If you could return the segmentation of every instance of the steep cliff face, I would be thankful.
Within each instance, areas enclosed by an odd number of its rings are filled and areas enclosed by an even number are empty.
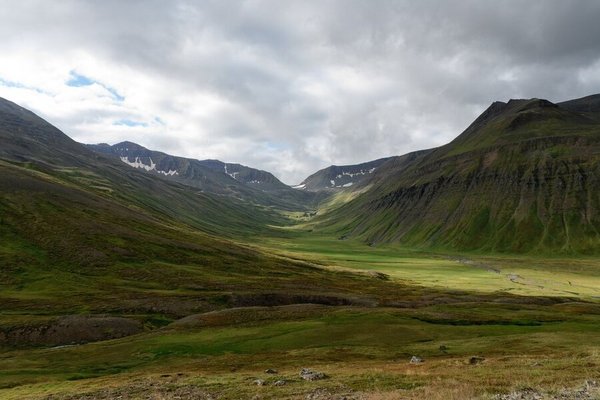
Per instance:
[[[371,189],[351,202],[326,216],[321,225],[322,229],[339,231],[342,235],[358,237],[373,244],[384,242],[398,242],[415,246],[468,250],[484,250],[518,252],[539,251],[562,253],[597,253],[600,245],[600,125],[593,116],[597,111],[586,102],[586,111],[571,110],[544,100],[512,100],[507,103],[494,103],[455,140],[397,168],[389,168]]]

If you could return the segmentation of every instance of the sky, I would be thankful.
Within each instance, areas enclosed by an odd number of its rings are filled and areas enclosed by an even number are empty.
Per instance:
[[[387,1],[383,0],[277,0],[265,1],[101,0],[0,0],[0,95],[37,113],[79,142],[113,144],[127,140],[174,155],[202,159],[213,158],[268,170],[286,183],[296,184],[315,171],[326,166],[350,164],[441,145],[453,139],[493,101],[536,97],[559,101],[600,93],[600,2],[591,0],[494,0]]]

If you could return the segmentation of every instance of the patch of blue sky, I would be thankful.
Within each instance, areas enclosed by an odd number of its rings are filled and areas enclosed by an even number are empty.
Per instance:
[[[97,83],[96,81],[90,78],[83,75],[78,74],[74,71],[70,71],[70,76],[71,78],[65,83],[69,86],[74,87],[78,87],[89,86],[95,83]]]
[[[148,125],[147,123],[128,119],[122,119],[117,121],[116,121],[112,124],[114,125],[121,126],[136,127],[140,126],[143,127],[147,127]]]
[[[125,100],[125,97],[121,95],[113,88],[95,80],[89,77],[79,74],[74,71],[70,71],[70,79],[65,83],[69,86],[74,87],[80,87],[89,86],[93,84],[98,84],[111,94],[114,100],[121,102]]]
[[[18,82],[10,81],[0,77],[0,86],[2,86],[12,88],[17,88],[31,90],[35,91],[39,93],[47,94],[47,92],[37,88],[28,86]]]

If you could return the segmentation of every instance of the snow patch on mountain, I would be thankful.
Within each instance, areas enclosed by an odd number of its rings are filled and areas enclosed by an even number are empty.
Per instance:
[[[239,173],[240,172],[237,172],[229,173],[227,168],[227,164],[225,164],[224,167],[224,172],[231,177],[236,180],[238,180],[237,177]]]
[[[352,177],[361,175],[360,176],[368,174],[372,174],[376,169],[375,167],[368,170],[361,170],[357,172],[352,173],[350,172],[341,172],[343,173],[337,175],[336,178],[341,178],[344,176],[348,176],[352,178]]]
[[[151,165],[147,165],[142,162],[138,157],[136,157],[134,162],[130,162],[127,156],[123,156],[119,158],[121,159],[121,161],[135,168],[139,168],[143,169],[147,171],[150,171],[155,169],[156,165],[152,160],[153,159],[149,158],[150,164]]]
[[[167,176],[169,176],[178,175],[178,171],[174,170],[164,171],[160,170],[156,170],[157,173],[163,174]]]
[[[120,159],[123,162],[135,168],[139,168],[148,171],[154,171],[158,173],[163,175],[168,176],[178,175],[178,171],[174,170],[165,171],[156,169],[156,165],[150,157],[149,159],[150,165],[145,164],[141,161],[139,157],[136,157],[134,161],[129,161],[129,158],[126,156],[121,156]]]

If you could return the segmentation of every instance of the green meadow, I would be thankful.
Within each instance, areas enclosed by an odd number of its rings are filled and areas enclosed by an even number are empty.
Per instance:
[[[268,251],[293,259],[309,260],[327,269],[363,272],[375,271],[383,273],[396,280],[409,284],[427,287],[490,293],[501,292],[527,296],[545,296],[574,297],[591,301],[600,300],[600,258],[582,256],[566,258],[525,255],[436,252],[413,249],[391,245],[369,246],[356,240],[345,240],[298,230],[285,239],[265,239],[258,245]]]
[[[107,285],[116,295],[142,298],[158,297],[164,301],[199,299],[199,289],[207,306],[199,307],[184,319],[164,311],[136,316],[147,323],[144,332],[118,339],[69,346],[4,348],[0,356],[0,398],[67,399],[87,394],[91,398],[209,398],[304,398],[312,393],[328,393],[372,399],[441,399],[490,398],[495,394],[531,387],[558,391],[600,376],[600,262],[592,258],[547,258],[528,256],[433,253],[390,246],[372,247],[359,242],[329,237],[288,227],[276,234],[237,242],[249,261],[244,271],[216,258],[210,269],[183,250],[185,263],[120,263],[90,278],[66,271],[54,277],[34,273],[39,280],[28,283],[26,291],[15,287],[1,295],[23,304],[38,304],[44,297],[68,309],[71,296],[57,301],[54,283],[66,282],[65,286],[107,312]],[[238,305],[229,303],[223,291],[238,291],[245,286],[245,293],[337,293],[349,302],[339,305],[300,304],[283,306]],[[39,310],[28,316],[14,310],[2,312],[0,322],[5,325],[48,319]],[[305,366],[326,373],[327,379],[311,382],[302,380],[297,373]],[[416,366],[408,363],[414,354],[425,360]],[[132,316],[130,311],[114,309],[112,313]],[[277,369],[277,375],[264,374],[267,368]],[[204,288],[196,288],[191,282],[204,282]],[[262,261],[253,254],[269,254]],[[256,378],[264,380],[264,386],[255,385]],[[74,310],[86,311],[74,303]],[[256,270],[254,260],[263,264]]]

